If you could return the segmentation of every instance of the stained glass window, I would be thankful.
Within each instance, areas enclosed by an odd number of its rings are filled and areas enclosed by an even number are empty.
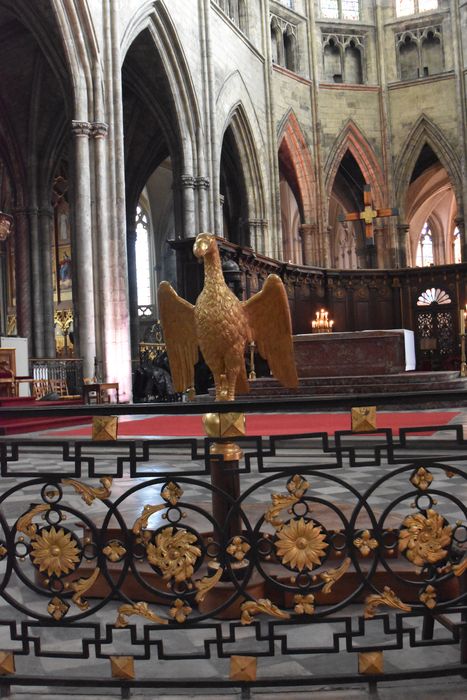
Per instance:
[[[335,19],[339,19],[339,9],[338,0],[321,0],[321,15],[326,18]]]
[[[454,263],[462,263],[461,250],[461,244],[460,231],[457,225],[453,233],[453,251]]]
[[[136,259],[137,281],[137,297],[138,305],[148,305],[152,303],[151,286],[150,259],[149,234],[149,221],[147,213],[138,205],[136,219],[136,243],[135,247]]]
[[[433,265],[434,260],[433,255],[433,245],[432,234],[427,222],[425,222],[421,232],[416,254],[416,266],[428,266]]]

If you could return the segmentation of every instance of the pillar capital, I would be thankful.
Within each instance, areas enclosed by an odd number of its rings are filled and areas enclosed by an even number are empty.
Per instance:
[[[109,128],[108,124],[101,122],[94,122],[90,125],[91,127],[91,134],[94,138],[99,139],[105,138],[108,134]]]
[[[92,132],[92,124],[86,121],[72,120],[72,124],[71,128],[73,136],[78,137],[85,137],[89,138]]]
[[[203,189],[208,190],[210,186],[210,182],[209,178],[201,176],[195,178],[195,185],[197,189]]]
[[[180,176],[180,187],[183,189],[193,189],[195,188],[196,180],[192,175],[184,174]]]

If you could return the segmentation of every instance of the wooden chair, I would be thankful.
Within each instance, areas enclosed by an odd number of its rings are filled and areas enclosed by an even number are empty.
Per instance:
[[[69,400],[74,399],[81,398],[80,394],[71,395],[69,392],[67,383],[65,379],[51,379],[49,381],[50,391],[59,395],[60,399]]]

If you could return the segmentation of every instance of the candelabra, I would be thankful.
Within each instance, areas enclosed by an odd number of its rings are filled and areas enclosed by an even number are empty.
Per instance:
[[[328,320],[328,312],[324,309],[320,309],[322,310],[316,312],[316,319],[312,321],[312,333],[329,333],[333,331],[334,320]]]
[[[73,311],[70,309],[65,309],[61,310],[55,310],[54,317],[54,321],[58,326],[62,333],[64,340],[63,352],[65,357],[69,356],[68,355],[68,338],[70,330],[70,327],[73,321]]]
[[[465,330],[467,319],[467,303],[464,309],[460,309],[460,340],[461,354],[460,377],[467,377],[466,349],[465,344]]]

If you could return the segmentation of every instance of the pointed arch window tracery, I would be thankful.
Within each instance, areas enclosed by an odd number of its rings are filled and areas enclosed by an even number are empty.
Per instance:
[[[396,16],[400,17],[431,11],[438,9],[438,0],[396,0]]]
[[[422,228],[420,235],[416,253],[416,267],[426,267],[434,264],[433,238],[431,229],[426,221]]]
[[[151,270],[151,255],[150,234],[151,228],[149,215],[140,203],[137,207],[135,222],[136,238],[135,248],[137,279],[137,295],[138,307],[147,306],[153,303],[152,281]]]

